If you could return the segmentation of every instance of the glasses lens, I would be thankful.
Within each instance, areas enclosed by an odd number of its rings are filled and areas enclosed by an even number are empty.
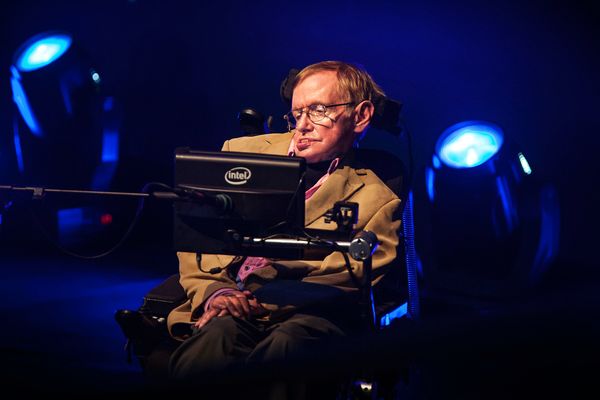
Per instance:
[[[308,107],[308,115],[313,122],[318,122],[325,118],[327,108],[323,105],[319,104],[315,104]]]

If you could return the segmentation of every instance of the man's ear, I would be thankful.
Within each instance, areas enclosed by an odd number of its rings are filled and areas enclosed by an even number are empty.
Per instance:
[[[372,102],[368,100],[366,100],[358,104],[355,110],[354,119],[354,132],[358,134],[363,132],[368,126],[374,114],[374,106]]]

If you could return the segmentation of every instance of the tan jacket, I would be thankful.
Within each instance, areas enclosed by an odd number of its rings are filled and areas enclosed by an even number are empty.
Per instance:
[[[305,212],[305,224],[307,228],[331,230],[337,229],[335,223],[324,223],[324,214],[338,201],[350,201],[359,203],[359,217],[354,229],[373,231],[378,237],[380,244],[373,256],[373,285],[378,283],[396,256],[396,247],[399,241],[397,234],[400,224],[400,199],[369,169],[356,169],[346,166],[334,171],[325,182],[306,203]],[[180,281],[187,294],[189,300],[172,311],[168,318],[168,329],[174,337],[179,336],[179,329],[172,329],[178,324],[190,324],[202,314],[204,302],[217,290],[223,288],[236,288],[235,282],[228,274],[226,268],[216,275],[202,272],[197,263],[196,254],[192,253],[178,252]],[[311,261],[295,260],[277,261],[279,269],[266,268],[255,271],[267,282],[283,275],[296,277],[304,282],[332,286],[347,291],[358,291],[346,268],[343,256],[335,251],[322,260]],[[291,133],[234,138],[225,142],[222,150],[280,155],[286,155],[292,138]],[[214,267],[227,267],[236,257],[227,255],[205,255],[201,257],[201,268],[206,271]],[[362,279],[362,263],[350,259],[352,267],[358,277]],[[273,310],[272,306],[265,305],[268,309]]]

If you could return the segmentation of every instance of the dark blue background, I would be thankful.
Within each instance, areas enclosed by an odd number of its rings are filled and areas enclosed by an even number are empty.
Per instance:
[[[177,145],[218,150],[224,139],[241,134],[235,116],[240,109],[250,106],[275,117],[277,129],[285,108],[279,97],[279,85],[289,69],[326,59],[339,59],[363,64],[390,96],[404,102],[403,115],[414,136],[418,169],[428,160],[438,135],[451,124],[469,119],[489,120],[501,126],[509,138],[519,143],[539,179],[556,183],[562,206],[562,254],[572,260],[590,263],[595,255],[592,225],[597,197],[593,192],[597,174],[594,152],[597,144],[599,94],[597,30],[598,8],[564,2],[460,2],[451,4],[443,2],[305,2],[289,5],[266,1],[252,3],[224,2],[208,5],[190,1],[111,1],[96,2],[86,1],[26,1],[3,5],[1,29],[0,76],[4,82],[0,87],[0,177],[9,182],[15,170],[11,137],[12,109],[8,68],[15,50],[32,35],[50,29],[62,29],[72,33],[81,46],[90,54],[103,80],[103,93],[114,96],[124,107],[122,159],[142,158],[145,171],[133,170],[123,172],[123,179],[135,182],[150,180],[170,181],[173,150]],[[392,137],[373,130],[367,144],[397,145]]]
[[[146,180],[171,182],[173,149],[180,145],[216,151],[225,139],[241,134],[235,116],[240,109],[251,106],[277,119],[287,110],[279,97],[279,85],[289,69],[332,58],[362,64],[391,97],[404,102],[403,117],[414,135],[417,179],[423,179],[422,169],[429,160],[438,135],[451,124],[470,119],[488,120],[501,126],[509,138],[520,145],[538,179],[555,184],[561,203],[561,265],[576,274],[597,266],[598,147],[600,95],[598,30],[599,16],[598,7],[570,2],[388,1],[305,1],[286,4],[274,1],[239,2],[229,1],[210,2],[141,0],[110,0],[106,1],[25,1],[1,4],[0,11],[0,184],[13,182],[16,173],[12,142],[12,114],[9,67],[15,50],[32,35],[50,29],[67,30],[91,56],[102,79],[104,93],[115,97],[124,108],[121,161],[138,161],[144,166],[119,171],[120,179],[134,191]],[[166,262],[151,267],[159,277],[175,270],[176,263],[169,255],[167,236],[161,236],[169,226],[151,223],[134,238],[139,244],[158,236]],[[366,144],[400,150],[404,144],[385,133],[372,130]],[[43,293],[26,285],[7,299],[9,305],[31,297]],[[5,277],[17,271],[14,258],[11,264],[1,260]],[[83,263],[70,276],[74,279],[92,265]],[[135,303],[149,283],[130,293]],[[37,248],[29,245],[28,253],[36,253]]]

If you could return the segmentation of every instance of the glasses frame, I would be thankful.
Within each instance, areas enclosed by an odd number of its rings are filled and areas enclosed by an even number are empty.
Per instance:
[[[296,121],[301,118],[303,114],[307,114],[310,121],[314,123],[318,123],[327,117],[327,109],[342,106],[346,106],[355,105],[359,103],[353,102],[345,102],[347,103],[332,104],[328,105],[320,104],[312,104],[308,106],[298,109],[292,110],[287,113],[283,116],[284,119],[287,123],[288,127],[288,131],[295,129],[296,125],[294,121]],[[322,106],[325,108],[323,116],[317,120],[314,120],[308,110],[311,107],[315,107],[318,106]],[[294,117],[292,113],[295,111],[301,112],[299,118]]]

